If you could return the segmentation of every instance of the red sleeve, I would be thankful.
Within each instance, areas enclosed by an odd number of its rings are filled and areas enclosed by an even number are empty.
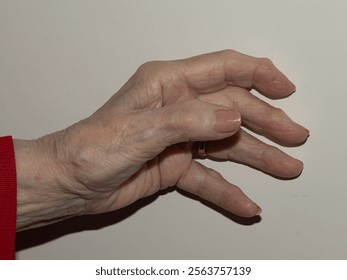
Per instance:
[[[17,190],[16,179],[16,172],[15,157],[12,137],[9,136],[5,137],[0,137],[0,260],[6,260],[15,259],[15,247],[16,225]]]

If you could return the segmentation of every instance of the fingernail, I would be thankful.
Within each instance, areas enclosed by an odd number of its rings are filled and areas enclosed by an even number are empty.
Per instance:
[[[239,112],[231,111],[233,110],[229,110],[225,109],[227,110],[219,110],[215,112],[216,119],[215,130],[218,132],[223,133],[227,133],[231,132],[236,131],[238,130],[241,124],[241,117]]]
[[[310,135],[310,132],[306,127],[305,130],[307,135],[307,139]]]
[[[292,87],[293,87],[291,91],[291,95],[292,94],[296,92],[296,86],[291,82]]]
[[[300,125],[302,129],[305,133],[303,135],[303,141],[305,141],[309,138],[310,134],[310,131],[306,128],[304,126]]]

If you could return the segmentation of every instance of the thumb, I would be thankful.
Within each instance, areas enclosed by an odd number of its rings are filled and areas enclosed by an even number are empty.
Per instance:
[[[174,104],[157,109],[149,111],[145,121],[147,124],[145,126],[151,125],[149,132],[150,136],[143,139],[142,145],[148,146],[143,150],[151,150],[155,149],[157,153],[161,152],[167,147],[178,143],[192,141],[203,141],[224,139],[233,135],[240,129],[241,121],[240,113],[232,110],[226,107],[205,102],[200,100],[195,99]]]

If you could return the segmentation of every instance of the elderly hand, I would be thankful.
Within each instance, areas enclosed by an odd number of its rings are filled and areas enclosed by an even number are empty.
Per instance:
[[[207,158],[229,160],[246,164],[278,177],[291,178],[299,175],[303,167],[302,163],[272,146],[266,144],[242,130],[241,125],[280,144],[294,146],[303,143],[308,135],[308,131],[300,125],[294,122],[281,110],[273,107],[253,95],[249,90],[254,89],[270,99],[284,98],[295,91],[294,85],[267,59],[254,58],[229,50],[177,61],[151,62],[142,65],[124,86],[103,106],[88,118],[79,122],[64,130],[43,137],[34,141],[15,140],[17,162],[18,184],[18,229],[38,226],[76,215],[100,213],[119,209],[169,186],[176,186],[213,203],[237,215],[248,217],[260,214],[260,208],[237,187],[229,183],[219,174],[194,160],[194,141],[206,141]]]

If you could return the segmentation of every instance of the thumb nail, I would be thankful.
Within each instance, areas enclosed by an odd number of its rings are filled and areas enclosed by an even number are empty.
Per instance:
[[[227,133],[234,132],[238,131],[241,124],[241,117],[239,112],[237,112],[230,110],[224,109],[226,110],[219,110],[215,112],[216,120],[215,128],[216,132],[223,133]]]

